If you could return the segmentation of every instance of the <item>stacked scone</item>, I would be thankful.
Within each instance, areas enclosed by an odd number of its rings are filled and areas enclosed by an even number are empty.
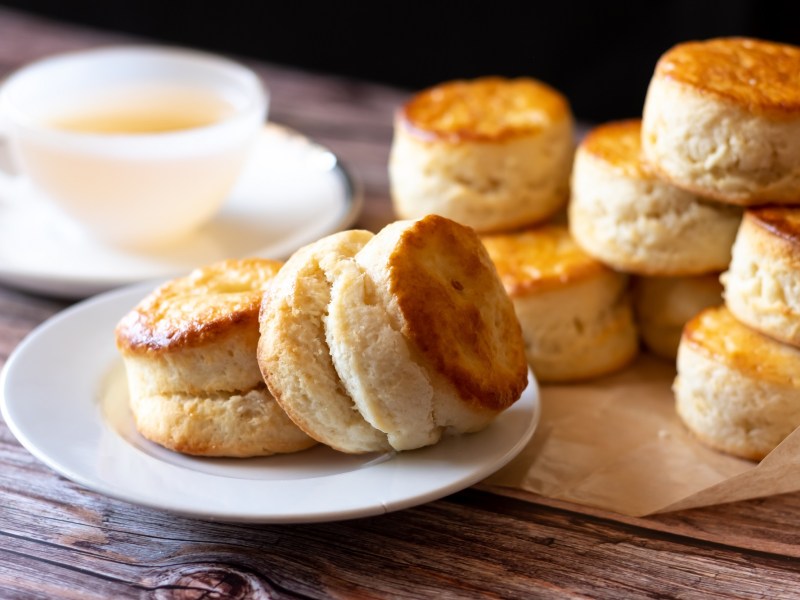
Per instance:
[[[674,386],[678,413],[687,425],[699,438],[715,448],[746,458],[758,460],[764,457],[800,424],[800,208],[770,206],[747,209],[734,246],[730,269],[722,276],[725,287],[725,305],[703,311],[687,325],[682,338],[678,358],[678,375]]]
[[[279,262],[263,259],[226,260],[198,269],[187,276],[167,282],[153,291],[120,321],[115,331],[117,346],[124,360],[127,372],[131,411],[138,431],[146,438],[172,450],[192,455],[246,457],[299,451],[314,445],[315,441],[296,427],[270,394],[262,378],[256,356],[259,333],[258,315],[263,293],[281,267]]]
[[[633,119],[602,125],[589,132],[576,152],[569,209],[569,225],[574,238],[588,253],[618,271],[633,275],[633,300],[638,327],[645,345],[658,355],[674,361],[682,329],[687,320],[703,308],[720,303],[722,289],[718,280],[719,274],[729,264],[732,246],[741,217],[741,209],[710,200],[662,179],[642,153],[642,120]]]
[[[678,414],[699,439],[717,449],[750,459],[762,459],[800,423],[800,224],[800,188],[800,89],[795,85],[800,68],[800,48],[752,39],[725,38],[677,45],[659,60],[647,95],[642,126],[642,148],[649,165],[664,180],[723,205],[747,207],[734,242],[729,270],[723,275],[725,304],[702,310],[684,329],[677,357],[678,374],[674,386]]]
[[[569,103],[561,93],[542,82],[528,78],[485,77],[480,79],[448,82],[417,93],[397,111],[389,167],[392,200],[398,217],[406,219],[438,214],[473,228],[480,233],[503,231],[543,222],[560,210],[567,202],[569,177],[574,149],[574,125]]]
[[[329,236],[297,251],[284,265],[266,260],[227,261],[206,267],[158,288],[120,321],[115,334],[129,377],[130,405],[137,428],[147,438],[175,451],[208,456],[251,456],[298,451],[319,442],[348,453],[413,449],[436,443],[444,434],[480,431],[519,398],[528,381],[521,331],[512,305],[483,246],[474,231],[443,217],[395,222],[375,235],[365,231],[347,231]]]
[[[625,275],[616,273],[574,245],[564,224],[559,225],[569,194],[569,181],[574,153],[574,127],[570,106],[562,94],[548,85],[529,78],[484,77],[479,79],[444,83],[414,95],[397,113],[389,170],[395,214],[404,219],[436,212],[478,230],[513,302],[524,333],[528,362],[540,381],[563,382],[598,376],[623,367],[636,355],[637,342]]]
[[[483,242],[494,262],[505,288],[513,302],[523,330],[527,358],[534,372],[541,382],[562,382],[575,381],[610,373],[628,364],[638,352],[638,341],[627,292],[627,278],[589,255],[576,244],[564,224],[551,224],[516,232],[481,236]]]

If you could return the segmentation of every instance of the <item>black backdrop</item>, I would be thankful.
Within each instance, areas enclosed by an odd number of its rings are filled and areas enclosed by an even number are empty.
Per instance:
[[[138,34],[168,43],[181,44],[320,71],[353,76],[415,90],[449,79],[494,74],[513,76],[526,75],[544,80],[567,94],[579,119],[597,121],[640,115],[648,80],[658,56],[676,42],[725,35],[747,35],[800,45],[800,2],[675,0],[659,2],[582,2],[550,0],[546,3],[488,0],[481,2],[307,2],[294,0],[249,2],[233,0],[0,0],[2,5],[86,25]]]

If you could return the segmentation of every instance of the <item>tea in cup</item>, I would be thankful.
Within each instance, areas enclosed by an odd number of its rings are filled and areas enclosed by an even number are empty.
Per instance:
[[[132,46],[94,49],[65,54],[35,62],[12,74],[0,88],[0,117],[22,176],[95,237],[118,246],[151,247],[177,240],[213,218],[232,188],[265,121],[269,95],[256,74],[242,65],[219,56],[192,50],[153,46]]]

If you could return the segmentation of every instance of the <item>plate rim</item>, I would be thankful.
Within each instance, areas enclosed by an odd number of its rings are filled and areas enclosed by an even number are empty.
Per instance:
[[[538,427],[541,417],[541,397],[538,383],[529,369],[529,383],[520,401],[529,402],[530,407],[516,409],[530,411],[530,419],[522,435],[502,451],[499,458],[490,463],[481,464],[447,483],[419,491],[404,497],[354,507],[293,514],[268,514],[261,512],[234,510],[226,512],[205,509],[201,507],[181,508],[138,496],[127,490],[112,486],[89,473],[65,466],[41,448],[30,436],[25,424],[18,423],[12,414],[11,404],[22,400],[9,399],[9,387],[14,375],[20,368],[17,364],[31,359],[32,348],[48,339],[59,324],[91,314],[101,307],[119,306],[120,316],[152,287],[147,282],[105,292],[77,303],[55,314],[32,330],[14,349],[0,372],[0,413],[13,436],[28,452],[54,472],[85,488],[108,497],[131,504],[190,518],[235,523],[285,524],[331,522],[386,514],[430,502],[475,485],[506,465],[524,449]],[[396,453],[390,458],[366,469],[390,465],[388,469],[403,469],[413,467],[415,457],[433,454],[445,444],[445,439],[438,444],[414,451]],[[197,477],[218,482],[231,480],[226,476],[196,472]],[[324,477],[356,477],[357,469]],[[104,376],[103,365],[96,364],[92,366],[95,378]],[[113,430],[106,417],[99,415],[104,430]],[[266,487],[275,484],[267,480],[253,479]],[[102,413],[102,407],[95,403],[94,410]],[[178,469],[189,472],[188,468],[172,465]],[[514,406],[497,418],[511,413]],[[486,430],[472,434],[464,434],[481,436]],[[276,480],[285,486],[289,480]],[[112,435],[122,437],[115,430]],[[312,477],[301,481],[322,478]],[[454,436],[462,441],[464,436]]]

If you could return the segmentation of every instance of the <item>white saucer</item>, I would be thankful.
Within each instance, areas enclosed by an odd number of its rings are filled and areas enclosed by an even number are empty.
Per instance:
[[[0,409],[12,433],[35,457],[66,477],[90,489],[128,502],[195,517],[227,521],[275,523],[328,521],[376,515],[431,501],[479,482],[506,464],[524,448],[536,428],[540,413],[538,389],[532,375],[523,397],[482,432],[447,438],[435,446],[397,454],[350,456],[320,446],[295,454],[254,459],[204,459],[174,454],[141,438],[135,430],[128,410],[124,368],[113,344],[113,329],[118,320],[151,289],[141,285],[106,293],[77,304],[42,324],[15,349],[0,375]]]
[[[235,188],[215,219],[196,233],[169,248],[150,253],[129,251],[108,246],[92,239],[57,211],[24,180],[19,179],[0,201],[0,282],[30,291],[65,297],[78,298],[141,281],[168,278],[183,274],[194,268],[220,259],[252,256],[285,259],[296,249],[319,238],[352,225],[360,212],[362,199],[353,179],[333,153],[296,132],[274,124],[267,124],[253,154]]]

